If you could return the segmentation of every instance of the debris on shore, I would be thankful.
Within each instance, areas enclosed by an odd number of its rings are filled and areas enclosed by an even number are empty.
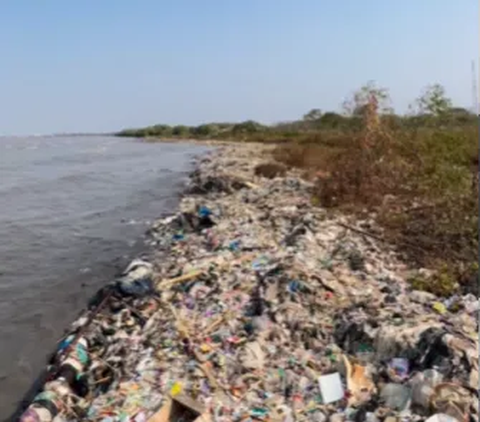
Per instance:
[[[233,145],[201,160],[176,214],[156,222],[150,231],[153,254],[148,260],[134,260],[124,274],[101,290],[89,305],[89,310],[73,323],[66,337],[60,342],[50,368],[50,380],[21,417],[22,422],[82,421],[101,422],[150,422],[208,420],[216,422],[259,421],[285,422],[302,421],[388,421],[471,422],[478,420],[479,395],[478,336],[479,299],[472,295],[441,299],[429,293],[413,290],[406,281],[409,270],[388,246],[363,232],[376,228],[372,221],[352,222],[343,217],[332,216],[310,202],[312,185],[291,171],[280,177],[262,177],[255,167],[262,163],[261,147]],[[189,411],[172,411],[175,406]]]

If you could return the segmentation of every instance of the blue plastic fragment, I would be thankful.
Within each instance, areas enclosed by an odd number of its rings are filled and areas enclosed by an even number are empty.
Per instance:
[[[267,414],[268,416],[268,410],[263,408],[254,408],[250,410],[250,415],[256,417],[265,417]]]
[[[203,217],[202,218],[211,216],[212,215],[212,211],[207,207],[203,205],[199,207],[198,212],[199,217]]]
[[[83,365],[87,365],[89,359],[87,351],[85,347],[81,343],[77,343],[76,348],[76,355],[78,359]]]
[[[291,293],[296,293],[300,291],[302,287],[301,283],[299,281],[295,280],[288,282],[287,290]]]
[[[268,265],[269,261],[267,257],[263,256],[261,256],[253,261],[252,266],[253,270],[258,271],[263,269]]]
[[[173,235],[172,238],[175,241],[181,241],[185,239],[185,235],[182,233],[177,233]]]
[[[229,250],[234,251],[238,251],[240,247],[240,242],[239,240],[235,240],[235,241],[230,242],[229,246]]]
[[[72,335],[70,335],[61,342],[60,343],[58,349],[59,351],[63,351],[64,350],[70,345],[74,338],[74,336]]]

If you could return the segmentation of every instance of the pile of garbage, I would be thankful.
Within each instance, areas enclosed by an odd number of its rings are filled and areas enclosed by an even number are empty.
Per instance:
[[[317,421],[407,421],[450,422],[477,421],[479,404],[478,329],[479,301],[471,295],[442,299],[425,292],[411,290],[406,280],[410,268],[398,261],[393,250],[365,233],[375,229],[373,221],[351,222],[310,204],[312,185],[291,171],[284,177],[269,179],[254,176],[254,167],[263,160],[258,146],[230,146],[202,159],[176,214],[156,222],[150,232],[153,253],[146,259],[134,259],[123,275],[100,291],[60,343],[50,365],[50,379],[22,416],[21,422],[80,421],[124,422],[209,420],[214,421]],[[175,406],[190,410],[182,412],[172,410]]]

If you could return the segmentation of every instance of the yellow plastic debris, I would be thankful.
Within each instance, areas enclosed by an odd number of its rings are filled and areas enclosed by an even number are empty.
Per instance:
[[[200,346],[200,350],[204,353],[207,353],[211,351],[212,350],[211,346],[205,343]]]
[[[433,309],[438,312],[438,313],[443,315],[444,314],[447,312],[447,308],[446,307],[443,303],[439,302],[435,302],[433,305]]]
[[[182,386],[181,383],[177,382],[175,382],[170,391],[171,396],[174,397],[179,394],[180,394],[182,390]]]

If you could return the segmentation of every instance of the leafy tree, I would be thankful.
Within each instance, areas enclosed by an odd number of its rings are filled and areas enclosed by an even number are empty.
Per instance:
[[[322,116],[322,111],[319,109],[313,109],[311,110],[303,116],[303,120],[308,121],[314,121],[319,120]]]
[[[192,134],[195,136],[201,137],[205,137],[214,136],[218,134],[219,130],[218,126],[214,124],[203,124],[198,126],[191,129]]]
[[[172,128],[172,135],[181,137],[190,135],[189,134],[189,129],[187,126],[183,125],[177,125]]]
[[[139,130],[137,129],[124,129],[116,134],[116,136],[129,137],[138,137],[139,135]]]
[[[438,117],[446,114],[452,107],[452,103],[451,99],[446,96],[446,92],[443,86],[439,84],[434,84],[426,87],[422,95],[416,100],[417,114],[425,114],[434,116]]]
[[[476,124],[478,121],[478,117],[471,111],[465,108],[457,107],[453,107],[447,111],[446,119],[450,123],[454,125]]]
[[[326,112],[326,113],[322,115],[320,119],[320,123],[321,127],[331,128],[335,129],[341,127],[345,122],[346,118],[340,114],[335,112]]]
[[[474,116],[476,115],[469,110],[465,108],[461,107],[453,107],[449,109],[449,114],[457,116]]]
[[[157,124],[159,125],[155,125],[150,128],[149,127],[152,136],[171,136],[172,134],[172,129],[169,125],[163,124]]]
[[[247,133],[247,134],[260,132],[261,131],[265,129],[265,127],[261,124],[252,120],[249,120],[244,122],[237,124],[233,126],[232,131],[234,133]]]

